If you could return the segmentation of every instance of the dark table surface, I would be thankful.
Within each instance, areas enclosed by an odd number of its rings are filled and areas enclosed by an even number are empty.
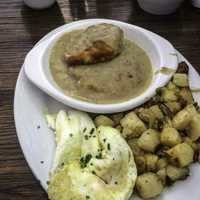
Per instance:
[[[61,8],[64,15],[64,19],[57,4],[50,8],[44,11],[35,11],[24,6],[22,0],[1,0],[0,3],[0,200],[46,200],[47,196],[32,174],[25,160],[19,145],[16,133],[13,116],[13,106],[14,90],[18,74],[21,68],[25,56],[37,41],[51,30],[63,24],[68,21],[87,18],[108,18],[120,20],[134,24],[148,29],[159,34],[169,40],[193,65],[200,73],[200,9],[196,9],[190,6],[189,2],[186,1],[182,6],[175,14],[168,16],[154,16],[146,13],[140,9],[135,0],[89,0],[86,8],[83,0],[58,0]]]

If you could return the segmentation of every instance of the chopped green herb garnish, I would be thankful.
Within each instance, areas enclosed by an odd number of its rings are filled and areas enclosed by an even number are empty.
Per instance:
[[[91,160],[92,156],[91,154],[87,154],[85,157],[81,157],[80,162],[81,168],[85,168],[89,162]]]
[[[94,133],[95,129],[93,127],[90,131],[90,135],[92,135]]]
[[[118,184],[117,180],[116,182],[115,180],[115,184]]]
[[[88,138],[88,135],[86,135],[84,136],[85,140],[88,140],[89,136]]]
[[[106,138],[104,138],[103,141],[106,142]]]
[[[70,133],[70,137],[73,137],[73,135],[74,134]]]
[[[93,138],[97,137],[95,136],[97,135],[93,135]]]
[[[92,171],[92,174],[96,175],[96,172],[94,171]]]
[[[86,199],[90,199],[90,196],[88,195],[86,195]]]
[[[84,128],[83,131],[83,133],[88,129],[86,128]]]
[[[86,164],[91,160],[92,156],[91,154],[87,154],[85,157],[85,162]]]
[[[111,148],[110,143],[107,144],[107,149],[110,150]]]
[[[96,159],[102,159],[102,153],[100,152],[97,156],[96,154]]]

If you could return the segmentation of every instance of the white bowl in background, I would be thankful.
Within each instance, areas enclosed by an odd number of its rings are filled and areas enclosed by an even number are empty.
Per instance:
[[[57,100],[71,107],[81,110],[94,113],[112,113],[124,111],[133,108],[142,104],[148,100],[154,95],[157,88],[165,85],[171,78],[173,73],[169,74],[157,73],[162,67],[167,67],[176,70],[178,63],[176,55],[175,57],[176,52],[174,48],[168,41],[153,33],[139,27],[119,21],[103,19],[90,19],[73,22],[66,25],[66,29],[58,32],[53,35],[48,39],[42,42],[31,50],[26,57],[24,65],[26,74],[29,79],[42,90]],[[52,47],[60,37],[64,34],[73,30],[82,28],[83,29],[89,26],[94,25],[101,23],[108,23],[116,25],[123,29],[125,37],[133,41],[143,49],[148,55],[151,61],[154,73],[152,81],[149,87],[139,96],[129,100],[121,103],[107,104],[99,104],[91,103],[76,99],[72,97],[66,95],[58,85],[54,81],[49,68],[49,58]]]
[[[181,4],[184,0],[138,0],[138,2],[141,8],[147,12],[148,12],[152,14],[161,15],[165,15],[170,14],[176,11],[177,9]]]

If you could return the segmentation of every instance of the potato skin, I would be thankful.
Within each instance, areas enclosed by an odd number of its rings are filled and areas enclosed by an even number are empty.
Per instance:
[[[176,129],[172,128],[164,128],[162,132],[161,131],[160,141],[161,139],[161,144],[172,147],[180,143],[181,143],[182,140],[180,135],[178,131]]]
[[[134,111],[133,111],[129,113],[123,117],[120,121],[120,123],[123,129],[122,134],[125,138],[130,137],[128,138],[135,137],[139,137],[146,129],[146,127],[143,121],[136,115]]]
[[[169,157],[170,161],[174,164],[179,166],[180,167],[185,167],[189,165],[189,164],[193,162],[194,152],[194,151],[191,146],[184,142],[184,143],[179,144],[166,151],[166,152]]]
[[[159,176],[154,173],[150,172],[148,172],[143,174],[139,176],[138,177],[136,183],[136,188],[139,195],[140,196],[145,199],[147,199],[155,197],[159,195],[163,190],[163,186],[162,182],[159,178]]]
[[[155,130],[153,129],[149,129],[142,133],[143,134],[139,137],[138,142],[138,146],[142,149],[148,152],[154,152],[156,148],[160,143],[160,138],[159,133]]]
[[[109,126],[113,127],[114,126],[114,122],[108,117],[104,115],[99,115],[95,117],[94,122],[97,128],[98,127],[102,125],[103,126]]]
[[[187,168],[179,168],[172,165],[168,165],[166,169],[166,172],[167,176],[171,179],[169,180],[176,181],[176,180],[185,179],[189,174],[189,169]]]

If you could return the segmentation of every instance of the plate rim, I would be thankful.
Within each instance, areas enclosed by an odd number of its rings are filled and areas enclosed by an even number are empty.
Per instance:
[[[19,116],[17,109],[17,98],[19,91],[20,85],[22,84],[22,80],[24,76],[26,76],[24,72],[24,66],[22,63],[22,66],[17,77],[16,86],[15,85],[14,96],[14,104],[13,108],[14,114],[14,121],[16,132],[17,137],[20,145],[20,147],[23,153],[23,155],[32,173],[36,179],[40,184],[45,191],[46,193],[46,185],[41,182],[39,176],[38,178],[37,173],[31,164],[29,153],[27,152],[27,148],[23,147],[25,146],[22,136],[24,135],[20,133],[20,125],[16,122],[18,121],[17,119]],[[67,25],[65,24],[51,31],[37,42],[33,47],[33,48],[41,42],[49,37],[56,32],[61,30]],[[200,76],[198,72],[192,65],[180,52],[176,50],[177,51],[178,61],[178,62],[185,61],[198,75],[200,79]],[[38,90],[40,90],[39,87]]]

